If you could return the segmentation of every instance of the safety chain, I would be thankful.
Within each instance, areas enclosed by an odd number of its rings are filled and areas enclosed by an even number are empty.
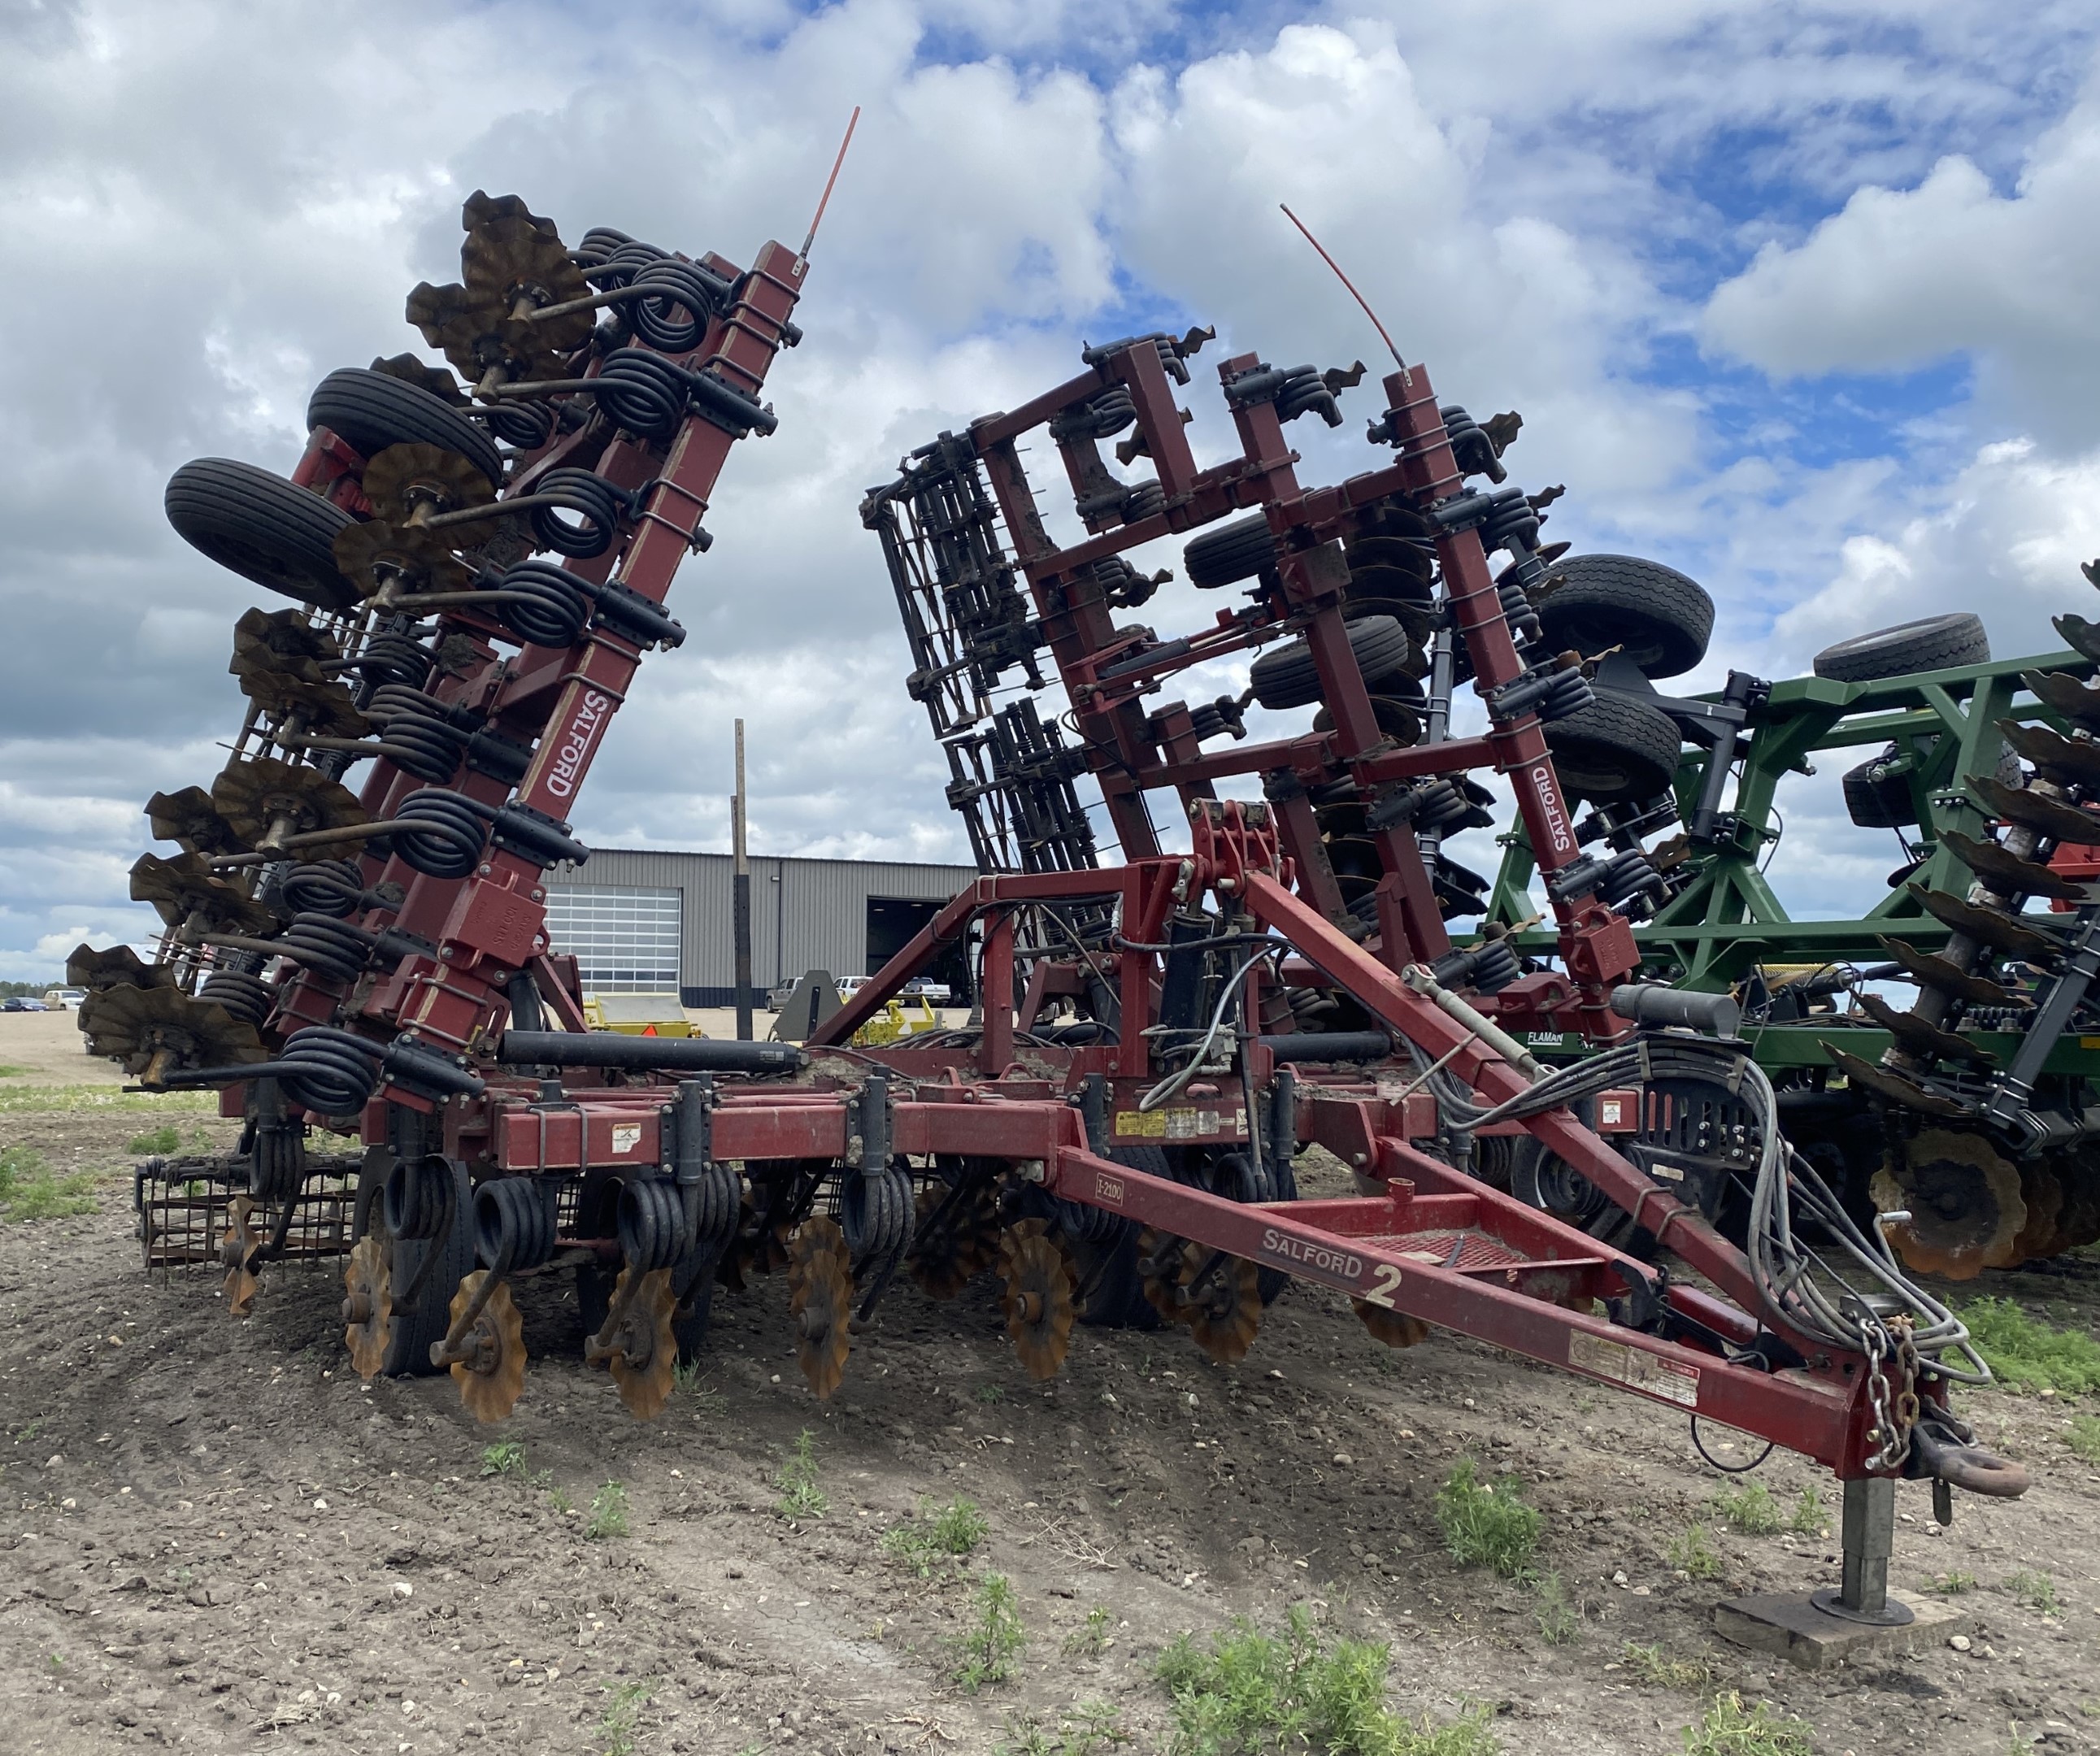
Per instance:
[[[1879,1449],[1866,1460],[1868,1467],[1880,1471],[1899,1468],[1909,1455],[1912,1432],[1920,1414],[1920,1402],[1916,1387],[1920,1360],[1912,1341],[1912,1323],[1908,1315],[1898,1315],[1886,1321],[1869,1316],[1860,1320],[1860,1335],[1868,1363],[1867,1387],[1876,1423],[1867,1436],[1878,1442]],[[1883,1364],[1892,1360],[1899,1387],[1891,1401],[1891,1385]]]

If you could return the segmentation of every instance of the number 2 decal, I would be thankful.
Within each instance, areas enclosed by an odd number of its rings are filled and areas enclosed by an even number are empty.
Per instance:
[[[1374,1265],[1376,1279],[1374,1285],[1361,1295],[1367,1302],[1390,1308],[1395,1305],[1392,1295],[1401,1284],[1402,1276],[1396,1268],[1387,1264],[1377,1264]]]

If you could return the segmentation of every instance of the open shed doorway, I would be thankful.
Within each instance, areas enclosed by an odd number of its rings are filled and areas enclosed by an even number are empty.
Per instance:
[[[870,897],[866,901],[867,974],[875,974],[931,922],[946,902],[942,899],[895,898]],[[966,965],[960,943],[946,949],[922,973],[949,986],[957,1004],[966,1004],[969,991]]]

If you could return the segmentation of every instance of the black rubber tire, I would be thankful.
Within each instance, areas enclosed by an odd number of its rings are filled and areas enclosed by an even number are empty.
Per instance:
[[[1970,612],[1957,612],[1904,623],[1833,644],[1817,654],[1812,662],[1812,673],[1820,677],[1842,682],[1868,682],[1987,662],[1991,655],[1988,634],[1980,619]]]
[[[1321,683],[1308,642],[1302,637],[1257,658],[1251,669],[1251,683],[1257,702],[1266,709],[1286,709],[1308,705],[1321,699]],[[1360,670],[1365,677],[1383,677],[1398,669],[1407,660],[1411,645],[1400,623],[1390,615],[1370,615],[1347,624],[1352,650]]]
[[[170,477],[164,495],[165,514],[176,532],[209,558],[255,583],[326,611],[341,611],[360,601],[356,588],[338,568],[331,547],[338,532],[356,520],[323,496],[261,468],[234,460],[205,457],[184,464]]]
[[[421,387],[391,375],[365,368],[346,368],[330,373],[314,390],[307,410],[309,427],[327,426],[368,459],[394,443],[426,443],[464,456],[496,486],[504,477],[503,457],[487,431],[465,414]]]
[[[1651,800],[1669,788],[1676,771],[1682,739],[1674,721],[1658,709],[1621,695],[1599,691],[1592,704],[1547,724],[1543,731],[1560,781],[1569,796],[1599,803]]]
[[[1540,605],[1538,612],[1547,646],[1555,651],[1573,647],[1589,656],[1612,646],[1622,646],[1635,666],[1651,679],[1674,677],[1693,668],[1705,656],[1714,618],[1714,600],[1695,580],[1661,563],[1635,557],[1604,554],[1567,556],[1550,570],[1562,580]]]
[[[1138,1263],[1137,1242],[1140,1227],[1130,1223],[1105,1242],[1078,1238],[1070,1242],[1075,1286],[1094,1283],[1079,1320],[1090,1326],[1151,1330],[1160,1327],[1159,1316],[1145,1296]],[[1146,1146],[1124,1146],[1106,1149],[1102,1156],[1145,1175],[1171,1179],[1173,1172],[1164,1149]]]
[[[1920,821],[1908,774],[1877,774],[1874,771],[1882,758],[1877,758],[1846,771],[1840,783],[1849,818],[1857,826],[1869,828],[1899,828],[1915,824]]]
[[[443,1240],[393,1239],[390,1246],[390,1283],[395,1307],[382,1370],[390,1376],[426,1376],[446,1370],[430,1364],[430,1348],[445,1336],[450,1322],[450,1302],[461,1280],[476,1268],[471,1190],[464,1165],[455,1160],[453,1220]],[[413,1312],[402,1310],[400,1303],[434,1247],[444,1253],[425,1283]],[[360,1211],[377,1211],[377,1195],[368,1203],[360,1186]],[[375,1167],[368,1163],[360,1172],[360,1182],[374,1176]],[[378,1182],[384,1184],[384,1170],[378,1171]]]
[[[1276,567],[1278,553],[1264,514],[1257,513],[1212,528],[1191,540],[1184,549],[1185,567],[1190,584],[1199,589],[1220,589]]]

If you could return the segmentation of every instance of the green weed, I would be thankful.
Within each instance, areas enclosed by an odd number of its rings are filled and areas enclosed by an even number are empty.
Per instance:
[[[598,1726],[598,1736],[604,1740],[603,1756],[631,1756],[642,1710],[651,1697],[651,1686],[643,1683],[632,1683],[607,1689],[611,1699]]]
[[[978,1547],[988,1533],[989,1524],[975,1502],[959,1497],[938,1512],[933,1511],[931,1500],[922,1500],[914,1519],[890,1528],[881,1541],[885,1551],[909,1567],[916,1577],[930,1580],[950,1560],[967,1557]]]
[[[1330,1756],[1492,1756],[1500,1747],[1487,1729],[1488,1709],[1441,1725],[1410,1724],[1383,1705],[1390,1651],[1383,1643],[1321,1637],[1308,1608],[1293,1606],[1282,1638],[1264,1635],[1244,1620],[1212,1638],[1206,1652],[1185,1633],[1161,1654],[1154,1673],[1172,1697],[1176,1729],[1171,1756],[1259,1756],[1272,1751],[1314,1749]]]
[[[2055,1329],[2030,1317],[2015,1301],[2007,1299],[1986,1298],[1970,1302],[1960,1313],[1978,1349],[1998,1380],[2008,1388],[2035,1391],[2053,1389],[2062,1394],[2076,1394],[2100,1389],[2100,1344],[2086,1334]]]
[[[527,1473],[523,1445],[518,1441],[505,1441],[488,1445],[483,1449],[479,1474],[483,1476],[524,1476]]]
[[[1695,1580],[1707,1581],[1720,1577],[1723,1569],[1722,1560],[1712,1546],[1704,1524],[1694,1523],[1671,1543],[1665,1554],[1670,1564]]]
[[[1745,1712],[1739,1693],[1727,1692],[1716,1697],[1696,1726],[1688,1726],[1682,1733],[1684,1756],[1813,1756],[1809,1727],[1799,1719],[1775,1712],[1762,1700]]]
[[[128,1143],[126,1151],[134,1155],[165,1155],[178,1152],[182,1142],[181,1132],[175,1123],[168,1122],[135,1136]]]
[[[1079,1657],[1096,1657],[1105,1652],[1112,1639],[1113,1613],[1104,1605],[1096,1605],[1088,1610],[1083,1625],[1062,1643],[1065,1655]]]
[[[1541,1513],[1520,1498],[1521,1484],[1513,1476],[1491,1485],[1479,1483],[1473,1459],[1462,1458],[1436,1497],[1436,1512],[1450,1554],[1463,1564],[1486,1564],[1504,1578],[1528,1577],[1541,1531]]]
[[[974,1393],[975,1400],[981,1405],[993,1405],[1003,1401],[1004,1393],[1003,1387],[996,1383],[986,1383],[978,1388]]]
[[[1711,1668],[1703,1661],[1678,1658],[1665,1653],[1659,1645],[1627,1642],[1622,1646],[1617,1663],[1639,1683],[1645,1686],[1688,1691],[1698,1688],[1711,1681]]]
[[[583,1533],[586,1538],[595,1540],[628,1537],[630,1533],[629,1493],[623,1483],[612,1480],[605,1483],[594,1493]]]
[[[95,1179],[90,1172],[60,1176],[39,1154],[25,1146],[15,1145],[0,1149],[0,1219],[11,1222],[32,1221],[90,1213],[98,1210],[92,1192]]]
[[[546,1489],[550,1501],[558,1512],[564,1516],[574,1511],[573,1503],[565,1489],[557,1485],[549,1485]]]
[[[1807,1485],[1801,1489],[1788,1520],[1788,1529],[1794,1533],[1808,1536],[1823,1535],[1828,1528],[1821,1493],[1815,1485]]]
[[[1939,1595],[1958,1595],[1974,1589],[1979,1582],[1975,1575],[1966,1572],[1956,1572],[1939,1575],[1928,1589]]]
[[[31,1069],[10,1065],[0,1065],[0,1079],[21,1077],[30,1072]]]
[[[784,1464],[775,1484],[782,1492],[775,1508],[777,1515],[786,1520],[800,1521],[823,1518],[829,1510],[828,1498],[818,1485],[818,1467],[814,1456],[814,1434],[805,1427],[798,1436],[793,1452]]]
[[[1034,1718],[1008,1721],[1008,1738],[994,1746],[994,1756],[1096,1756],[1134,1743],[1134,1737],[1123,1725],[1118,1711],[1104,1701],[1084,1701],[1061,1711],[1056,1727],[1047,1727]]]
[[[966,1693],[973,1694],[989,1685],[1009,1678],[1027,1639],[1011,1582],[1001,1573],[984,1574],[973,1602],[971,1624],[956,1640],[956,1661],[950,1679]]]
[[[2089,1415],[2078,1416],[2071,1422],[2065,1436],[2065,1443],[2073,1453],[2088,1463],[2100,1464],[2100,1416]]]
[[[1541,1635],[1549,1644],[1561,1645],[1574,1640],[1579,1630],[1579,1615],[1557,1572],[1548,1572],[1539,1580],[1533,1612]]]
[[[1754,1536],[1775,1535],[1782,1528],[1781,1510],[1762,1481],[1750,1481],[1732,1489],[1722,1489],[1714,1496],[1710,1503],[1723,1524],[1739,1534]]]
[[[2051,1576],[2033,1569],[2021,1569],[2007,1577],[2004,1587],[2022,1604],[2046,1616],[2059,1614],[2062,1608]]]
[[[673,1368],[674,1391],[689,1400],[696,1413],[712,1415],[726,1413],[727,1405],[726,1396],[704,1384],[705,1366],[700,1360],[679,1361]]]

